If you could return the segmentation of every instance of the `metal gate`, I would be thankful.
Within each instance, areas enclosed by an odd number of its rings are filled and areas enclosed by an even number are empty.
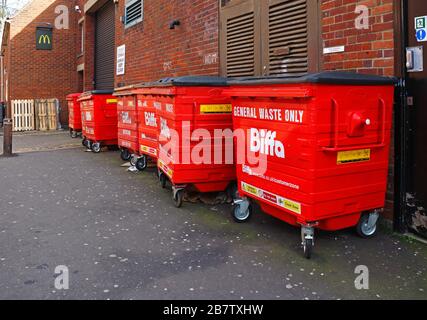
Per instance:
[[[34,100],[12,100],[12,111],[13,127],[13,131],[18,132],[27,131],[31,131],[35,129],[34,108]]]

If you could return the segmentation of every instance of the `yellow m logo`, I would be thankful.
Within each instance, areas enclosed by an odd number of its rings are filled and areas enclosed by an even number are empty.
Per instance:
[[[39,44],[43,43],[44,44],[51,44],[51,40],[49,36],[50,35],[41,35],[39,38]]]

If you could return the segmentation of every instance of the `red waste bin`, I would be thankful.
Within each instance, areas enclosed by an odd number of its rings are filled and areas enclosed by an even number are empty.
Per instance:
[[[153,105],[156,109],[159,119],[158,131],[159,141],[159,155],[158,160],[159,176],[162,187],[165,187],[167,179],[171,182],[173,189],[173,198],[175,206],[181,207],[185,189],[193,189],[198,192],[218,192],[226,190],[230,183],[235,180],[235,169],[233,161],[226,163],[222,161],[217,164],[212,157],[210,160],[208,155],[202,159],[193,159],[192,153],[196,151],[201,141],[207,144],[207,150],[220,149],[220,153],[225,153],[226,143],[216,141],[212,138],[199,139],[191,136],[202,131],[213,138],[215,130],[232,130],[232,120],[230,98],[222,95],[222,91],[226,85],[226,79],[211,77],[182,77],[163,80],[153,87],[151,92],[153,96]]]
[[[295,226],[302,226],[302,239],[305,255],[309,259],[314,243],[314,229],[333,231],[356,226],[359,234],[367,238],[375,234],[380,210],[384,207],[388,172],[394,89],[394,79],[348,73],[332,73],[310,74],[300,78],[243,79],[230,82],[231,88],[226,93],[232,97],[234,129],[244,131],[246,135],[246,156],[237,165],[238,191],[242,198],[235,201],[233,215],[236,221],[243,222],[249,219],[251,214],[251,199],[256,200],[264,212]]]
[[[66,99],[68,103],[69,117],[69,122],[70,134],[72,138],[77,138],[80,133],[81,135],[82,127],[82,122],[80,108],[80,104],[78,101],[78,99],[81,94],[82,93],[75,93],[67,96]]]
[[[154,101],[154,97],[152,93],[152,88],[148,86],[144,87],[141,87],[135,90],[137,97],[138,121],[138,140],[139,158],[135,161],[137,169],[141,171],[145,170],[147,167],[149,162],[153,162],[157,164],[159,142],[158,144],[159,124],[159,119],[156,107],[160,110],[160,103]]]
[[[117,104],[118,120],[118,145],[121,151],[121,156],[122,160],[127,161],[132,160],[134,155],[139,155],[138,148],[139,150],[138,141],[138,114],[136,96],[133,87],[116,89],[115,95],[118,100]]]
[[[118,139],[117,118],[117,98],[113,96],[111,91],[105,91],[100,90],[83,93],[78,100],[81,104],[83,135],[83,145],[87,147],[96,153],[99,153],[104,146],[111,147],[117,146]]]

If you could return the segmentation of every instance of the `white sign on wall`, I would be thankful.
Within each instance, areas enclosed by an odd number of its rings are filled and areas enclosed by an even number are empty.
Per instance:
[[[335,46],[337,47],[332,47],[324,48],[323,53],[325,54],[329,54],[345,52],[345,46]]]
[[[116,74],[119,75],[124,75],[125,73],[126,54],[126,46],[124,45],[117,47],[117,61]]]

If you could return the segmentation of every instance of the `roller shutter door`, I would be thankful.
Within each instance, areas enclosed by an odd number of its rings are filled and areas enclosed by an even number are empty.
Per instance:
[[[98,90],[114,90],[115,58],[115,9],[113,1],[108,1],[105,5],[96,12],[96,29],[95,52],[95,88]]]

